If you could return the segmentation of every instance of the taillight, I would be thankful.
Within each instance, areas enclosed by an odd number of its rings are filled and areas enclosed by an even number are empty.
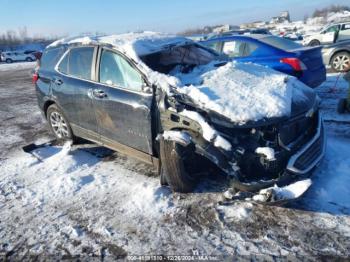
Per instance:
[[[282,63],[288,64],[289,65],[296,71],[302,71],[307,69],[307,68],[304,63],[297,58],[283,58],[279,61]]]
[[[34,84],[38,81],[39,77],[39,74],[37,73],[33,73],[32,78],[32,83]]]

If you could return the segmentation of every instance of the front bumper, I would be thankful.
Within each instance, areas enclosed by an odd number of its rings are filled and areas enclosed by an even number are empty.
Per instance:
[[[316,166],[317,166],[323,157],[325,152],[326,143],[326,139],[324,129],[323,121],[321,115],[319,114],[317,130],[315,136],[302,148],[292,156],[289,161],[287,166],[287,170],[295,174],[304,174],[308,173]]]
[[[275,185],[284,186],[296,181],[304,179],[310,176],[313,170],[321,161],[325,153],[326,140],[323,121],[321,116],[319,113],[317,127],[315,135],[300,149],[296,153],[290,157],[285,171],[283,175],[278,178],[266,181],[257,181],[249,183],[240,182],[238,179],[233,179],[233,184],[232,186],[240,190],[245,191],[255,192],[265,188],[271,187]]]

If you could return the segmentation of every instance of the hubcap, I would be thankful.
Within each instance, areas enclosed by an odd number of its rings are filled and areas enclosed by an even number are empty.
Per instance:
[[[348,56],[344,55],[340,55],[336,57],[335,58],[333,62],[333,68],[337,70],[338,71],[343,71],[348,67],[350,60],[350,58]]]
[[[55,134],[58,138],[61,138],[68,137],[69,131],[68,133],[68,128],[67,124],[65,120],[61,114],[57,112],[52,112],[50,116],[50,123],[53,130]]]

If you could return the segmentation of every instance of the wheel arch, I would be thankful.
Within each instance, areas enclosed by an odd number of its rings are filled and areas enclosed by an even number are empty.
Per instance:
[[[56,104],[58,106],[56,102],[52,100],[47,100],[44,104],[43,109],[43,110],[46,118],[47,116],[47,111],[49,107],[50,106],[54,104]]]

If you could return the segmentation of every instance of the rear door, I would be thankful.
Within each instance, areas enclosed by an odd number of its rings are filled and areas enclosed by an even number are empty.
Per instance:
[[[62,110],[63,110],[72,126],[73,130],[79,133],[83,132],[90,135],[94,138],[98,138],[97,122],[93,107],[91,95],[91,90],[94,85],[92,81],[95,71],[94,57],[96,57],[97,47],[89,46],[81,46],[69,49],[59,63],[56,69],[58,73],[53,80],[53,86],[52,91],[54,96],[58,101]]]
[[[98,123],[98,131],[101,136],[101,140],[106,144],[112,146],[117,143],[128,146],[148,154],[152,154],[152,137],[151,112],[153,101],[153,96],[152,92],[144,92],[145,81],[142,75],[126,57],[112,50],[101,48],[99,54],[99,64],[97,72],[97,82],[92,91],[93,102]]]

